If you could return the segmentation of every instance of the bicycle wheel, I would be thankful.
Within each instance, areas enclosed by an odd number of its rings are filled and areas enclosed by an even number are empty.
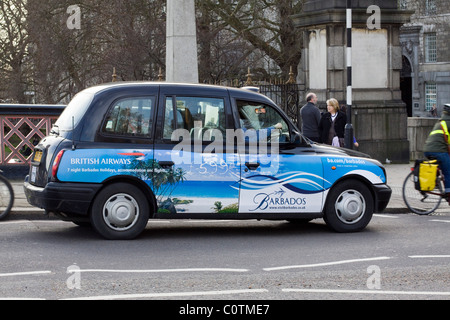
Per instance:
[[[12,208],[14,200],[14,194],[12,186],[6,178],[2,176],[0,176],[0,220],[5,218],[10,212]]]
[[[411,172],[406,178],[403,184],[403,188],[402,192],[404,201],[408,208],[414,213],[421,215],[427,215],[433,213],[439,206],[442,198],[439,194],[443,194],[444,190],[442,184],[441,178],[438,178],[435,189],[431,191],[437,194],[432,194],[419,191],[415,189],[415,186],[413,172]]]

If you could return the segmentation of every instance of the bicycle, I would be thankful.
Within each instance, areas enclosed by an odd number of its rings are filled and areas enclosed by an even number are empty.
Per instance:
[[[414,213],[420,215],[429,215],[433,213],[439,206],[442,200],[442,199],[446,199],[446,195],[444,185],[444,177],[439,166],[438,165],[436,177],[436,181],[434,189],[429,191],[422,191],[416,189],[416,181],[417,177],[415,177],[414,172],[414,167],[411,168],[411,172],[407,176],[404,182],[402,191],[403,199],[408,208]]]
[[[1,174],[2,171],[0,169],[0,220],[1,220],[8,216],[13,206],[14,200],[14,192],[11,183],[2,175]]]

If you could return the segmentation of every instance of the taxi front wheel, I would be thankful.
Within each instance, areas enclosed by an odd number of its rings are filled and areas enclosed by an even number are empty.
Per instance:
[[[96,231],[106,239],[117,240],[125,240],[132,239],[138,236],[145,228],[149,219],[149,205],[144,193],[134,185],[125,183],[117,183],[105,187],[96,197],[93,204],[90,217],[92,225]]]
[[[325,206],[324,219],[327,225],[333,230],[337,232],[357,232],[363,230],[368,224],[372,218],[374,207],[374,202],[372,194],[366,185],[359,181],[355,180],[348,180],[340,183],[331,189]]]

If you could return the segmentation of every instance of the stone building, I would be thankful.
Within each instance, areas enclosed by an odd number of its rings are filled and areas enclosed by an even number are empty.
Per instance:
[[[400,89],[400,79],[402,68],[402,47],[399,40],[401,27],[409,21],[412,11],[399,9],[397,0],[352,0],[352,75],[352,122],[356,138],[360,145],[359,150],[383,162],[387,159],[394,162],[409,162],[409,144],[407,138],[407,109],[402,99],[402,93]],[[316,93],[321,103],[320,107],[325,111],[325,101],[332,97],[337,99],[341,104],[345,104],[347,87],[346,56],[346,0],[307,0],[304,5],[302,13],[293,17],[294,23],[303,33],[302,61],[299,67],[298,82],[306,88],[305,93],[312,91]],[[369,24],[373,21],[372,16],[380,23],[374,28]],[[374,5],[378,8],[378,15],[368,8]]]
[[[421,117],[430,117],[432,108],[436,104],[438,116],[440,115],[444,104],[450,103],[450,8],[448,0],[398,0],[398,7],[402,10],[411,10],[415,12],[410,17],[410,22],[403,25],[400,29],[400,41],[402,48],[403,68],[401,74],[401,81],[402,99],[406,104],[408,116]]]

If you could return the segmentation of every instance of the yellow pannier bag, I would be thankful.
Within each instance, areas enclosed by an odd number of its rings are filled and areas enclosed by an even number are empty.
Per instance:
[[[427,161],[425,160],[420,163],[419,176],[420,190],[425,191],[430,191],[434,189],[436,185],[436,181],[438,165],[437,160],[433,160]]]

